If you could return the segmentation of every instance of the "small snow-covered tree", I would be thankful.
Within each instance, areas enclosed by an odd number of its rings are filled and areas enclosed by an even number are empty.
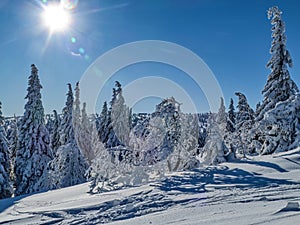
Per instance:
[[[94,159],[95,155],[94,150],[92,144],[92,125],[87,114],[86,109],[86,104],[84,101],[81,116],[81,128],[78,133],[78,139],[77,139],[79,147],[80,147],[81,151],[90,164],[93,159]]]
[[[130,117],[130,111],[128,106],[126,106],[124,96],[123,98],[121,85],[117,80],[116,83],[116,92],[117,94],[115,99],[113,102],[111,110],[111,122],[112,128],[116,137],[120,144],[124,146],[128,146],[129,142],[129,132],[130,134],[131,121],[129,121]]]
[[[18,140],[18,121],[16,116],[14,115],[13,119],[10,121],[7,130],[7,139],[9,142],[9,146],[10,152],[9,151],[11,166],[10,176],[12,181],[14,182],[15,178],[14,171],[14,164],[16,155]]]
[[[115,132],[113,125],[112,115],[113,107],[117,99],[117,96],[120,90],[115,88],[113,88],[113,93],[112,98],[110,102],[110,107],[107,114],[107,118],[105,128],[106,128],[104,133],[103,135],[103,139],[106,147],[108,148],[115,147],[121,145],[121,143],[118,138]],[[119,86],[119,82],[116,82],[115,86]]]
[[[52,132],[50,136],[51,144],[51,148],[54,154],[55,154],[57,150],[60,146],[60,133],[59,135],[60,127],[60,119],[59,115],[58,115],[56,110],[53,110],[54,118],[53,127]]]
[[[186,169],[193,169],[199,166],[199,162],[196,158],[198,147],[199,124],[198,123],[198,115],[194,114],[186,114],[180,113],[179,124],[180,122],[180,136],[172,154],[168,156],[167,162],[168,170],[171,171],[178,171]]]
[[[292,96],[296,94],[299,90],[297,86],[291,78],[288,70],[288,66],[292,68],[292,60],[289,52],[286,48],[286,44],[285,25],[283,21],[281,16],[283,12],[276,6],[272,7],[268,10],[268,19],[271,19],[272,29],[272,43],[270,51],[271,57],[267,64],[267,68],[270,68],[271,72],[268,77],[267,82],[262,92],[264,97],[263,101],[258,110],[258,114],[256,120],[258,121],[262,120],[266,112],[274,108],[277,103],[288,99]]]
[[[9,143],[6,137],[6,132],[3,126],[4,124],[4,118],[2,114],[2,104],[0,101],[0,199],[7,198],[11,197],[12,193],[12,188],[10,182],[10,169],[11,171],[10,157],[9,152],[10,154]]]
[[[207,131],[208,135],[206,139],[206,142],[201,153],[201,160],[203,164],[211,165],[215,165],[226,161],[225,156],[225,155],[228,151],[224,142],[223,135],[224,137],[224,130],[222,130],[222,126],[218,123],[216,117],[218,117],[217,115],[213,114],[212,113],[209,117],[208,122],[208,126]]]
[[[25,106],[25,111],[20,123],[18,147],[16,152],[15,165],[14,169],[16,178],[15,185],[16,186],[15,195],[25,194],[35,192],[40,190],[37,183],[43,174],[43,172],[49,162],[53,157],[50,147],[50,140],[48,131],[44,124],[44,109],[42,103],[40,91],[42,87],[38,75],[38,70],[35,65],[31,65],[31,74],[29,79],[26,98],[27,102]]]
[[[107,135],[107,130],[108,130],[106,126],[107,126],[108,120],[108,111],[107,102],[105,101],[103,105],[103,107],[100,115],[96,122],[97,122],[97,128],[99,137],[101,142],[103,143],[105,142],[105,138]]]
[[[247,99],[245,95],[239,92],[234,93],[238,96],[238,103],[237,108],[238,110],[236,114],[236,127],[235,133],[233,137],[233,143],[232,143],[236,152],[242,154],[244,158],[246,153],[251,153],[252,151],[250,145],[251,147],[251,131],[253,127],[254,121],[254,113],[253,109],[249,106]]]

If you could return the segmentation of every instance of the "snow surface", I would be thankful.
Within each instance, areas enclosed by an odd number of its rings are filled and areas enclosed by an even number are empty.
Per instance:
[[[300,224],[300,211],[299,207],[300,199],[300,148],[295,150],[274,155],[259,156],[230,163],[223,163],[216,167],[201,168],[193,171],[176,173],[171,174],[159,181],[138,187],[134,187],[98,194],[88,194],[89,188],[87,183],[58,190],[6,199],[0,201],[0,224],[99,224],[103,223],[118,224],[173,224],[177,225],[206,224]]]

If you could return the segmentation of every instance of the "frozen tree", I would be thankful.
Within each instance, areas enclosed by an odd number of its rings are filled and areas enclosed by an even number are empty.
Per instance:
[[[251,141],[251,130],[253,126],[254,122],[254,113],[253,109],[249,106],[247,99],[245,95],[239,92],[234,93],[238,96],[238,101],[236,117],[236,130],[234,135],[233,136],[233,141],[234,149],[244,157],[246,153],[251,153],[250,145]]]
[[[145,164],[154,164],[158,162],[166,159],[174,150],[178,143],[180,136],[180,120],[179,122],[180,114],[180,104],[173,97],[169,97],[171,98],[164,99],[161,103],[156,106],[156,111],[152,115],[148,125],[149,133],[145,139],[145,147],[143,147],[142,158],[142,162]]]
[[[207,123],[209,115],[209,113],[201,113],[203,114],[198,114],[199,131],[198,140],[198,153],[199,155],[199,151],[205,144],[207,136]]]
[[[110,103],[110,108],[107,115],[106,131],[103,138],[105,143],[108,148],[119,146],[128,146],[129,142],[129,135],[131,123],[129,114],[130,110],[125,104],[125,101],[122,94],[122,88],[120,83],[117,80],[115,83],[116,88],[113,88],[113,94],[112,99]]]
[[[76,83],[75,92],[75,96],[73,112],[72,118],[73,122],[73,126],[75,134],[76,140],[80,139],[79,138],[78,136],[81,129],[82,129],[81,124],[81,118],[80,101],[80,93],[79,82]]]
[[[62,117],[60,129],[60,145],[64,145],[66,144],[75,142],[75,138],[73,126],[73,120],[72,122],[73,116],[73,104],[74,100],[72,88],[71,84],[68,84],[68,88],[67,99],[65,107],[63,109],[62,113]]]
[[[297,136],[298,112],[297,106],[298,98],[297,92],[299,91],[297,86],[291,78],[287,67],[292,67],[292,60],[288,50],[286,48],[285,25],[281,17],[282,12],[277,7],[273,7],[268,10],[268,18],[271,19],[272,29],[272,37],[273,39],[270,51],[271,57],[267,65],[271,72],[268,77],[267,82],[262,92],[264,96],[262,104],[258,105],[256,115],[257,113],[256,121],[252,136],[252,148],[257,152],[261,154],[270,154],[274,152],[289,150],[291,146],[297,146],[295,136]]]
[[[81,128],[78,133],[78,144],[81,150],[81,151],[90,164],[93,159],[94,159],[95,155],[94,150],[92,144],[92,125],[88,117],[86,110],[86,104],[84,101],[81,115]]]
[[[103,141],[105,144],[105,146],[109,148],[121,145],[120,141],[118,139],[116,134],[115,133],[112,122],[112,115],[113,105],[114,105],[117,98],[118,92],[119,91],[115,88],[113,88],[113,93],[112,98],[110,102],[110,107],[107,114],[107,117],[105,126],[105,130],[102,135],[103,135]]]
[[[223,125],[226,124],[227,119],[225,118],[227,117],[226,114],[224,102],[224,100],[221,96],[221,101],[219,110],[217,114],[216,121],[218,123]]]
[[[51,143],[51,148],[54,154],[57,150],[60,146],[60,133],[59,135],[60,127],[60,118],[55,109],[54,111],[53,109],[54,119],[52,132],[50,137]]]
[[[79,122],[80,120],[80,93],[79,82],[76,83],[75,92],[74,108],[74,110],[73,114],[75,121]]]
[[[72,89],[71,84],[68,84],[68,89],[66,105],[63,110],[62,120],[60,128],[60,142],[61,146],[57,150],[54,159],[50,162],[48,166],[47,171],[40,181],[39,184],[41,188],[45,190],[50,189],[54,189],[66,187],[82,183],[86,181],[85,174],[87,168],[87,164],[79,148],[75,139],[75,135],[72,121],[73,113],[73,101],[74,101]]]
[[[18,141],[18,121],[16,116],[14,115],[13,119],[9,122],[8,128],[7,131],[7,138],[9,142],[9,146],[10,151],[9,156],[10,154],[11,168],[11,179],[14,180],[14,165],[16,153]]]
[[[268,77],[267,82],[262,92],[264,97],[263,101],[258,110],[257,122],[258,121],[262,120],[266,112],[274,108],[277,103],[288,99],[299,91],[297,86],[291,78],[288,70],[288,66],[292,68],[292,60],[289,52],[286,48],[286,44],[285,25],[281,17],[282,11],[281,12],[277,6],[271,7],[268,11],[268,19],[271,19],[272,29],[272,38],[273,38],[270,51],[271,57],[267,64],[267,68],[270,68],[271,72]]]
[[[31,65],[31,74],[29,79],[26,98],[27,102],[25,106],[25,111],[20,123],[18,148],[16,152],[15,165],[14,169],[16,178],[15,185],[16,187],[15,194],[18,195],[30,193],[41,190],[36,184],[42,175],[44,170],[49,162],[53,157],[52,152],[49,145],[50,143],[49,133],[44,124],[44,109],[42,103],[40,91],[42,87],[38,75],[38,70],[35,65]]]
[[[227,131],[232,132],[236,131],[235,130],[235,111],[233,99],[231,97],[230,102],[228,113],[227,124]]]
[[[105,101],[103,105],[101,113],[99,117],[96,121],[97,125],[96,125],[98,132],[99,137],[101,142],[104,143],[105,141],[105,137],[107,136],[106,131],[107,133],[107,128],[106,126],[108,122],[108,111],[107,102]]]
[[[236,124],[237,128],[239,128],[243,125],[244,121],[250,120],[254,120],[254,113],[253,109],[249,106],[247,99],[245,95],[239,92],[234,93],[238,96],[238,103],[237,107],[238,111],[236,114]]]
[[[10,184],[10,171],[11,167],[9,153],[10,153],[9,144],[9,143],[6,137],[6,133],[4,127],[3,128],[4,122],[4,118],[2,114],[2,104],[0,101],[0,199],[7,198],[11,197],[12,193],[12,188]]]
[[[193,169],[199,166],[199,162],[196,158],[198,147],[198,139],[199,131],[198,116],[195,114],[181,114],[179,119],[180,127],[180,137],[177,144],[174,148],[173,153],[168,157],[167,161],[168,171],[178,171],[186,169]]]
[[[128,106],[126,106],[124,98],[122,94],[122,90],[121,85],[117,80],[116,84],[117,90],[117,94],[116,98],[113,103],[111,111],[112,126],[117,138],[122,145],[127,146],[128,146],[129,142],[129,136],[131,124],[130,117],[130,111]]]
[[[207,131],[208,135],[206,139],[206,142],[202,150],[201,155],[201,160],[203,164],[211,165],[215,165],[226,161],[225,156],[226,153],[227,155],[228,150],[225,145],[223,137],[224,133],[224,131],[216,120],[217,115],[213,114],[211,114],[208,120],[208,126]]]

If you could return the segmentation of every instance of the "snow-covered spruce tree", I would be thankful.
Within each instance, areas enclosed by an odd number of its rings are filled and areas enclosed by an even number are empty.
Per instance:
[[[99,117],[96,121],[96,125],[98,132],[99,137],[101,142],[104,143],[105,141],[106,134],[107,130],[108,116],[108,111],[107,102],[105,101],[103,105],[101,113]]]
[[[180,136],[180,105],[173,97],[169,97],[171,98],[164,99],[161,103],[156,106],[156,111],[152,115],[149,122],[148,127],[148,133],[143,144],[142,148],[134,151],[138,151],[143,165],[151,165],[166,159],[174,150],[178,143]]]
[[[199,162],[196,158],[198,147],[198,137],[199,133],[198,114],[186,114],[180,113],[179,121],[180,125],[180,136],[177,144],[174,148],[174,150],[172,154],[168,156],[167,162],[168,170],[171,171],[178,171],[188,169],[193,169],[199,166]]]
[[[44,124],[44,109],[42,103],[40,91],[42,87],[38,75],[38,70],[32,63],[31,68],[31,74],[29,79],[26,98],[27,102],[25,106],[25,111],[20,123],[18,147],[16,152],[15,165],[14,169],[16,178],[15,185],[16,186],[15,195],[25,194],[39,191],[40,189],[37,185],[38,181],[43,174],[43,172],[49,162],[53,157],[52,152],[49,145],[50,143],[49,133]]]
[[[256,119],[258,121],[262,120],[266,112],[274,108],[277,103],[288,99],[296,94],[299,90],[297,86],[291,78],[288,70],[288,66],[291,67],[292,65],[292,60],[289,52],[286,48],[286,44],[285,25],[281,17],[282,11],[280,11],[278,7],[274,6],[268,10],[268,19],[271,19],[272,29],[272,37],[273,39],[270,51],[271,57],[267,64],[267,68],[270,68],[271,72],[268,77],[267,82],[262,92],[264,97],[263,101],[258,110],[258,115]]]
[[[11,168],[10,159],[10,154],[9,156],[10,151],[9,147],[9,143],[6,137],[6,133],[4,127],[3,128],[4,122],[4,118],[2,114],[2,104],[0,101],[0,199],[7,198],[11,197],[12,193],[12,188],[10,182],[10,172]]]
[[[79,133],[82,128],[81,125],[81,118],[80,101],[80,91],[79,82],[76,83],[75,92],[75,97],[73,109],[73,113],[72,117],[73,123],[73,127],[75,134],[76,139],[78,142],[79,138]]]
[[[66,105],[63,110],[62,120],[60,128],[60,142],[61,146],[57,150],[54,158],[49,164],[47,171],[47,175],[43,176],[43,179],[40,180],[39,185],[45,189],[54,189],[66,187],[82,183],[86,181],[85,174],[87,168],[87,164],[80,150],[77,145],[75,137],[72,119],[73,113],[73,104],[74,100],[73,95],[71,84],[68,84],[68,89]]]
[[[59,135],[60,127],[60,119],[59,115],[58,115],[56,110],[53,110],[54,117],[53,126],[52,132],[50,136],[51,144],[51,148],[54,154],[55,154],[57,150],[60,146],[60,133]]]
[[[14,182],[15,178],[14,171],[14,165],[16,153],[18,141],[18,121],[16,116],[14,114],[14,118],[10,121],[7,131],[7,138],[9,142],[9,146],[10,151],[9,155],[10,155],[11,168],[10,175],[12,181]]]
[[[60,144],[63,145],[70,143],[74,143],[75,142],[75,138],[73,124],[73,106],[74,98],[71,84],[69,82],[68,86],[67,99],[66,104],[62,111],[62,116],[60,128]]]
[[[129,136],[131,124],[131,121],[129,121],[130,117],[130,112],[129,107],[125,105],[125,101],[123,96],[122,93],[122,89],[121,85],[117,80],[116,83],[116,90],[117,92],[115,100],[113,102],[111,110],[111,119],[112,129],[113,129],[117,139],[119,140],[120,144],[124,146],[128,146],[129,142]]]
[[[117,98],[118,92],[119,91],[115,88],[113,88],[113,93],[112,98],[110,102],[110,107],[107,114],[107,118],[105,128],[103,135],[103,142],[104,142],[106,147],[108,148],[115,147],[121,145],[121,144],[117,137],[113,128],[112,119],[112,111],[113,105],[114,105]]]
[[[198,114],[199,131],[198,140],[198,153],[197,151],[198,155],[201,149],[205,144],[207,136],[207,122],[209,117],[209,113],[201,113],[203,114]]]
[[[208,126],[207,131],[208,135],[206,139],[206,142],[201,152],[201,161],[203,164],[210,165],[215,165],[226,161],[225,156],[228,152],[228,150],[224,142],[224,137],[226,122],[221,124],[217,122],[221,118],[222,114],[219,114],[223,110],[219,110],[218,114],[211,114],[210,115],[208,119]],[[221,107],[219,108],[222,108],[222,104]],[[225,119],[226,121],[226,116]]]
[[[227,124],[227,131],[232,132],[236,131],[235,130],[235,111],[233,99],[231,97],[230,102],[228,113]]]
[[[247,99],[245,95],[239,92],[235,92],[236,96],[238,96],[238,100],[236,118],[236,124],[235,128],[236,128],[235,132],[233,136],[233,143],[231,143],[235,149],[236,153],[242,154],[243,158],[244,157],[246,153],[252,153],[251,146],[250,148],[251,142],[251,129],[253,128],[254,120],[254,113],[253,109],[249,106]]]
[[[271,72],[268,77],[268,79],[263,91],[264,98],[262,104],[258,106],[256,122],[252,137],[252,147],[257,152],[261,154],[270,154],[274,152],[289,150],[291,146],[295,146],[295,138],[298,132],[296,128],[298,123],[297,115],[298,113],[296,107],[298,98],[295,94],[299,91],[297,86],[291,78],[287,67],[292,67],[292,60],[286,46],[285,26],[281,16],[282,12],[277,7],[273,7],[268,10],[268,18],[271,19],[272,29],[272,37],[273,39],[270,51],[271,57],[266,67],[270,68]],[[293,102],[294,108],[290,107]]]
[[[81,129],[79,130],[78,137],[78,141],[77,139],[81,151],[89,163],[90,165],[95,156],[95,153],[92,144],[92,126],[91,121],[90,121],[86,111],[86,104],[84,101],[81,115]]]

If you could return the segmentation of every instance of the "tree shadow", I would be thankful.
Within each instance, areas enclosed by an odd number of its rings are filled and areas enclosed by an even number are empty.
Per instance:
[[[4,212],[6,209],[17,203],[22,199],[27,197],[33,194],[25,194],[27,195],[23,195],[9,198],[4,199],[0,199],[0,213]],[[1,221],[0,223],[1,225]]]
[[[244,164],[248,164],[255,165],[263,167],[267,167],[275,170],[282,173],[283,172],[288,172],[288,171],[278,165],[274,163],[262,161],[258,161],[242,160],[239,160],[235,161],[235,163]]]
[[[299,184],[297,183],[283,179],[276,179],[260,176],[238,168],[230,169],[225,166],[223,167],[209,167],[205,169],[197,169],[192,172],[185,175],[174,176],[166,178],[155,185],[158,189],[164,191],[169,192],[171,191],[190,194],[197,193],[202,193],[207,191],[206,186],[209,185],[216,185],[217,188],[231,188],[232,186],[240,188],[257,188],[270,186],[271,187],[283,185]],[[269,167],[275,165],[265,164]],[[282,169],[281,171],[286,171]]]

